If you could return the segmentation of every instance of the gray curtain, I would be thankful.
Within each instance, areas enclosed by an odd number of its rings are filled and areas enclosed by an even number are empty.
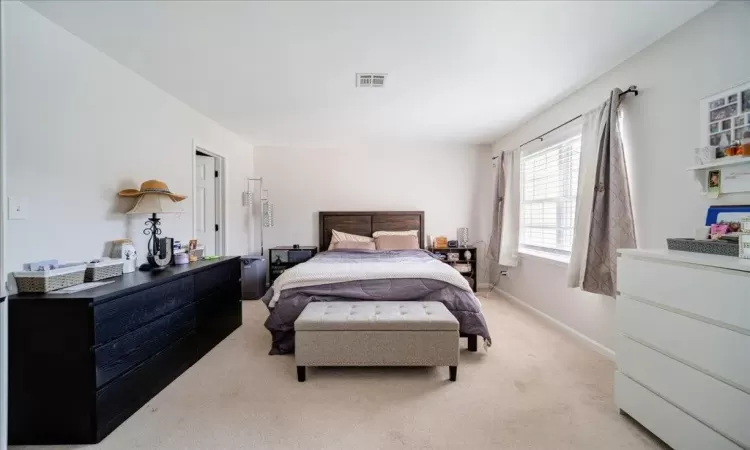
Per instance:
[[[629,186],[619,123],[618,111],[620,103],[620,89],[614,89],[607,104],[603,105],[601,128],[596,132],[599,139],[598,153],[595,172],[593,205],[591,211],[590,229],[584,270],[581,286],[584,291],[606,295],[614,297],[616,292],[616,261],[618,248],[636,248],[636,239]]]
[[[493,203],[493,216],[491,236],[488,248],[488,257],[493,261],[497,262],[499,259],[501,248],[502,225],[504,208],[505,182],[504,166],[505,152],[501,152],[496,160],[497,174],[495,178],[495,185]]]

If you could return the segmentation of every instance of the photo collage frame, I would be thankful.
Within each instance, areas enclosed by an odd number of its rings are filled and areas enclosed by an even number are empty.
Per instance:
[[[746,138],[750,138],[750,82],[705,99],[706,103],[704,125],[706,129],[704,145],[719,147],[716,157],[723,157],[722,149]]]

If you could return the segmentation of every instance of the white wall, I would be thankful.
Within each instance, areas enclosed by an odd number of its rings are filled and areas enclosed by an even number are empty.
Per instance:
[[[2,74],[6,64],[4,52],[0,52],[0,298],[7,296],[5,286],[6,274],[4,265],[6,248],[4,243],[7,208],[5,202],[6,176],[5,169],[6,165],[5,160],[6,153],[5,146],[6,122],[4,102],[1,101],[6,91],[5,84],[5,78]],[[6,300],[0,304],[0,450],[7,450],[8,403],[8,305]],[[5,40],[5,5],[0,2],[0,43]]]
[[[277,245],[318,245],[318,211],[421,210],[425,211],[425,233],[435,235],[445,235],[452,239],[456,238],[457,227],[469,226],[471,241],[487,240],[476,232],[483,203],[478,196],[487,178],[477,176],[483,168],[490,165],[490,147],[410,148],[384,146],[369,148],[318,149],[260,147],[255,148],[255,172],[264,178],[264,185],[274,206],[275,227],[264,230],[265,248]]]
[[[23,4],[3,2],[5,17],[3,42],[5,90],[7,162],[7,195],[25,197],[29,207],[28,220],[7,222],[6,269],[15,271],[25,262],[43,259],[80,260],[101,256],[106,242],[123,237],[133,238],[144,256],[146,239],[142,232],[145,216],[124,216],[133,202],[117,198],[120,189],[138,187],[143,180],[155,178],[165,181],[172,191],[192,196],[192,139],[206,149],[226,157],[228,185],[227,252],[240,255],[247,251],[246,209],[241,207],[241,193],[244,189],[244,178],[253,174],[253,148],[245,141],[184,104]],[[163,235],[185,240],[192,236],[192,205],[189,199],[181,203],[185,214],[163,217]]]
[[[693,162],[693,149],[700,146],[700,131],[699,108],[700,99],[750,79],[750,51],[747,44],[750,40],[750,2],[721,2],[609,72],[507,135],[493,146],[493,154],[510,149],[581,113],[588,111],[606,99],[610,90],[615,87],[624,89],[635,83],[641,92],[638,97],[628,97],[624,106],[626,117],[626,141],[629,145],[628,163],[639,247],[666,247],[666,237],[693,237],[695,227],[703,224],[707,206],[720,203],[749,204],[750,195],[734,195],[711,201],[701,196],[692,175],[684,169]],[[613,348],[615,335],[615,300],[566,288],[565,268],[525,257],[519,268],[511,270],[509,279],[501,281],[500,288],[607,347]]]

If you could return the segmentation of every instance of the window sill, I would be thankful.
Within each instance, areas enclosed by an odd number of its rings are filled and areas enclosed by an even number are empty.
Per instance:
[[[525,259],[530,259],[556,266],[567,268],[569,264],[570,255],[562,255],[524,248],[520,248],[519,251],[520,256]]]

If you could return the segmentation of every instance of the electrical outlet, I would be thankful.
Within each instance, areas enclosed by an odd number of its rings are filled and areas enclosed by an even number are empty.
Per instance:
[[[8,216],[8,220],[26,220],[28,217],[28,212],[27,199],[24,197],[8,197],[8,209],[9,207]]]

